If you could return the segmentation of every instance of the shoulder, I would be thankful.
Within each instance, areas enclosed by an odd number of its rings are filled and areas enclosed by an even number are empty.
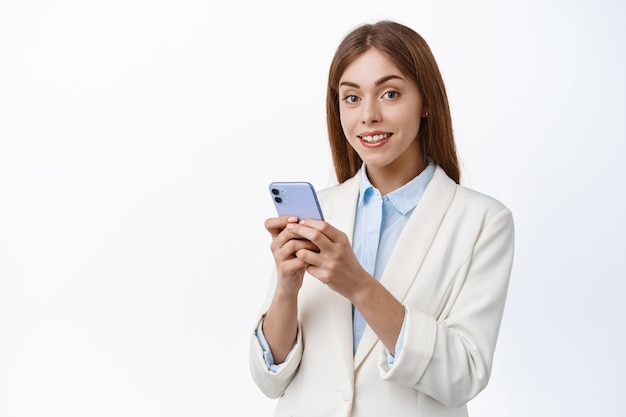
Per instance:
[[[455,203],[465,206],[476,206],[476,207],[486,211],[490,211],[499,212],[508,208],[499,200],[493,197],[473,189],[461,185],[457,185]]]
[[[480,218],[484,221],[488,221],[492,217],[497,216],[512,217],[511,212],[505,204],[497,199],[491,196],[471,188],[456,183],[446,175],[442,169],[438,168],[429,185],[431,187],[434,194],[444,193],[453,194],[448,209],[447,217],[457,217],[463,219],[467,219],[471,218],[475,219]]]
[[[435,217],[436,211],[432,210],[427,213],[433,218],[439,219],[437,236],[447,249],[443,251],[453,251],[453,248],[461,248],[461,253],[467,255],[472,253],[476,244],[480,242],[489,247],[512,248],[514,243],[515,227],[512,212],[508,207],[496,198],[471,188],[455,183],[442,170],[440,174],[436,173],[428,187],[432,187],[428,203],[441,209],[439,217]],[[463,260],[468,256],[461,256]]]

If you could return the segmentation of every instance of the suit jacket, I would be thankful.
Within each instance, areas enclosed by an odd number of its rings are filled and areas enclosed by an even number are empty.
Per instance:
[[[487,384],[504,307],[513,260],[514,230],[511,212],[499,202],[488,196],[458,185],[439,166],[398,240],[380,281],[406,308],[405,338],[403,347],[390,370],[383,344],[370,328],[366,328],[356,352],[352,350],[352,325],[351,302],[310,276],[306,276],[299,295],[298,336],[292,355],[277,373],[268,371],[258,340],[253,331],[249,358],[252,378],[266,396],[279,399],[274,416],[341,417],[398,417],[467,416],[466,403],[480,392]],[[319,192],[319,199],[328,222],[352,237],[359,185],[358,174],[346,182]],[[275,272],[258,319],[267,311],[275,285]]]

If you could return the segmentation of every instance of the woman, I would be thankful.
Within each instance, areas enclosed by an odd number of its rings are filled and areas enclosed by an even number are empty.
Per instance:
[[[330,67],[327,96],[328,130],[338,184],[318,193],[326,221],[301,220],[291,217],[270,218],[264,223],[272,238],[271,248],[276,267],[269,293],[251,339],[250,366],[254,381],[267,396],[278,399],[275,416],[467,416],[466,403],[487,386],[513,260],[514,233],[511,212],[498,201],[459,185],[460,176],[446,92],[437,64],[426,42],[413,30],[395,22],[385,21],[356,28],[340,43]]]

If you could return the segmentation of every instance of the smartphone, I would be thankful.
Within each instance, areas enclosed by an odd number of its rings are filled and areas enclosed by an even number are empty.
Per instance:
[[[314,219],[319,220],[325,220],[314,188],[309,182],[272,182],[269,186],[269,190],[278,215],[281,216],[287,215],[296,217],[300,220]]]

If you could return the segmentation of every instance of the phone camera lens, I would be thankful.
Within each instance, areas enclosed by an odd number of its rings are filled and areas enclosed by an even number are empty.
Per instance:
[[[274,199],[277,203],[281,203],[282,202],[282,198],[280,197],[275,197]]]
[[[271,194],[277,195],[279,194],[279,190],[275,188],[272,188],[271,192],[273,193]]]

